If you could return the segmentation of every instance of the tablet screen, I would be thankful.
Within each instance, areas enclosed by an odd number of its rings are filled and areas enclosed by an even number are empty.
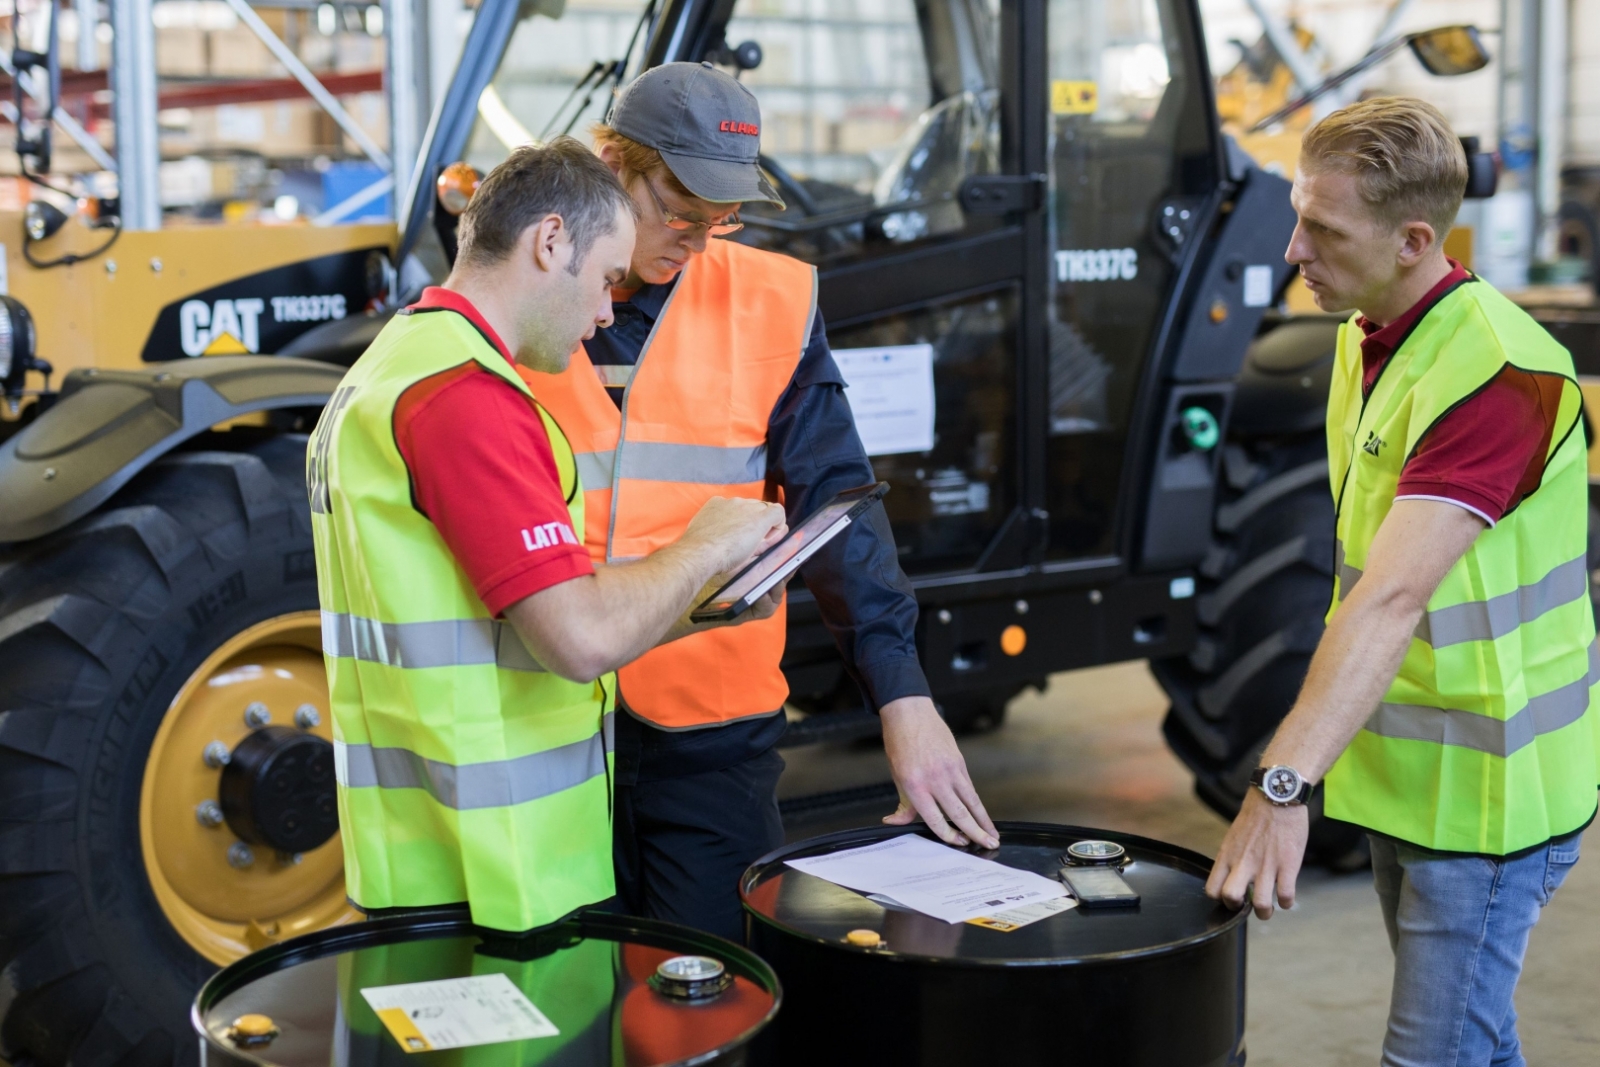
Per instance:
[[[814,513],[799,526],[790,531],[782,541],[721,590],[715,599],[719,602],[734,602],[759,593],[764,583],[782,571],[791,561],[809,554],[807,550],[825,536],[831,527],[840,522],[859,501],[855,498],[833,502]]]

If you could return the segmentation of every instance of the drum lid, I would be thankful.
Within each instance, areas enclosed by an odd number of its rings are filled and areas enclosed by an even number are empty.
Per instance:
[[[1006,932],[969,923],[952,924],[916,912],[886,907],[857,892],[786,866],[785,860],[866,845],[908,832],[895,826],[847,831],[784,847],[757,861],[741,879],[741,898],[755,921],[785,935],[887,957],[991,965],[1087,962],[1170,952],[1210,939],[1245,921],[1249,910],[1235,912],[1205,896],[1204,885],[1212,862],[1200,854],[1148,839],[1102,830],[1045,824],[1001,822],[1001,847],[997,852],[973,851],[997,862],[1056,878],[1069,845],[1085,840],[1114,842],[1127,850],[1117,870],[1142,899],[1138,907],[1091,910],[1077,907]],[[883,943],[876,947],[855,947],[846,938],[856,930],[877,931]]]
[[[760,959],[729,942],[674,925],[599,913],[584,913],[527,936],[502,935],[473,926],[463,910],[380,919],[326,931],[270,948],[231,965],[208,982],[196,1003],[194,1023],[208,1044],[231,1056],[273,1067],[424,1067],[448,1063],[453,1067],[586,1067],[657,1067],[701,1060],[746,1042],[775,1015],[781,995],[776,977]],[[410,1042],[406,1012],[435,1010],[421,1005],[402,1008],[399,1021],[373,1007],[374,990],[454,979],[481,979],[503,990],[502,975],[558,1034],[461,1048],[402,1048],[402,1037]],[[658,972],[684,969],[669,962],[684,956],[718,963],[722,988],[680,997],[659,988]],[[242,1017],[253,1030],[270,1019],[270,1040],[253,1040],[235,1026]]]

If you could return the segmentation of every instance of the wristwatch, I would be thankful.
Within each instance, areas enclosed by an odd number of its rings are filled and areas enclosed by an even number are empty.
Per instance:
[[[1311,795],[1313,784],[1307,780],[1294,768],[1284,765],[1268,767],[1258,767],[1251,774],[1249,782],[1261,791],[1268,801],[1277,806],[1303,805]]]

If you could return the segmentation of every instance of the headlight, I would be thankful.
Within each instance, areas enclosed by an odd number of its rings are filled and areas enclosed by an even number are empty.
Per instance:
[[[13,356],[14,348],[14,328],[13,319],[8,308],[0,304],[0,381],[9,381],[14,360]]]
[[[446,166],[436,181],[438,203],[449,215],[458,216],[466,209],[482,180],[481,176],[475,168],[465,162],[459,161]]]
[[[15,396],[21,392],[27,371],[34,363],[35,334],[31,316],[21,302],[10,296],[0,296],[0,380],[7,395]]]
[[[67,220],[67,215],[51,203],[41,200],[30,200],[24,210],[24,226],[28,238],[33,242],[43,241],[58,232]]]

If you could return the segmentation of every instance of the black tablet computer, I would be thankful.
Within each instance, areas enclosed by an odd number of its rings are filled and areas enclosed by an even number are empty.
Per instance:
[[[795,527],[782,540],[765,551],[692,612],[691,620],[695,622],[724,621],[737,617],[768,591],[788,577],[818,550],[885,494],[889,488],[887,483],[880,482],[841,492]]]

